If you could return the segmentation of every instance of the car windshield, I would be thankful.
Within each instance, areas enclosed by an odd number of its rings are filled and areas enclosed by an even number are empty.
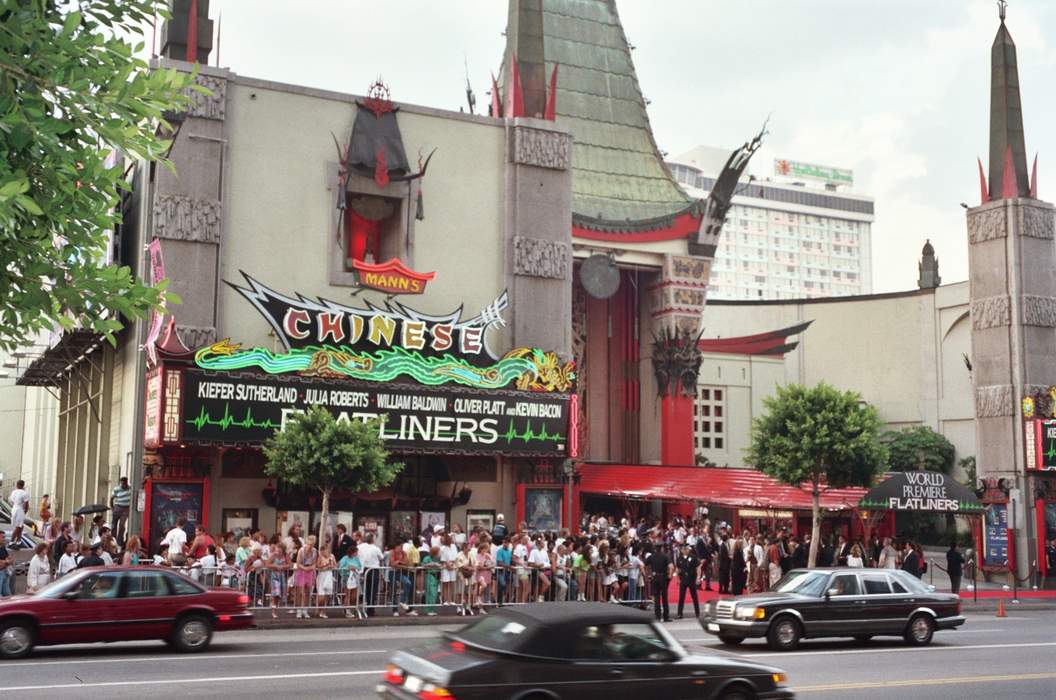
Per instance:
[[[790,593],[807,596],[821,596],[829,577],[828,573],[799,570],[790,572],[781,579],[772,590],[777,592]]]
[[[452,633],[452,637],[476,646],[503,651],[515,651],[522,647],[524,641],[529,635],[528,627],[522,623],[501,615],[496,615],[482,618],[478,621],[456,632]]]
[[[78,585],[84,575],[73,574],[69,574],[47,584],[30,595],[46,598],[56,598],[62,595],[66,591]]]

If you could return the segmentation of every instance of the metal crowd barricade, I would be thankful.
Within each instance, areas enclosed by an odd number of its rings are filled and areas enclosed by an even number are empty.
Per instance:
[[[532,602],[599,601],[644,607],[652,604],[645,572],[622,569],[610,572],[591,570],[578,575],[571,570],[560,572],[519,567],[496,567],[479,571],[475,569],[446,569],[438,565],[318,571],[299,578],[294,568],[272,569],[263,566],[249,571],[227,572],[194,568],[183,571],[205,585],[224,585],[241,590],[251,597],[251,607],[263,610],[323,612],[361,618],[376,615],[430,615],[456,613],[462,615],[486,614],[487,610],[499,606],[526,604]],[[607,585],[605,581],[614,577],[616,583]]]

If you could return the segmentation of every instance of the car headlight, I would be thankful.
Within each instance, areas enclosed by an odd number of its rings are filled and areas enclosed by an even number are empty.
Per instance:
[[[765,619],[765,611],[763,608],[755,607],[736,607],[733,614],[734,618],[739,619],[750,619],[761,620]]]

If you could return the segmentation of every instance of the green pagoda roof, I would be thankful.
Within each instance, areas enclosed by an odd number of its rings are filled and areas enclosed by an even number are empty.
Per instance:
[[[664,163],[654,139],[626,37],[613,0],[510,0],[506,52],[502,70],[504,84],[509,78],[511,56],[517,56],[524,91],[526,116],[542,116],[545,86],[539,80],[548,81],[557,63],[556,120],[573,133],[573,222],[580,227],[609,231],[632,231],[667,227],[677,215],[698,212],[698,203],[681,189]]]

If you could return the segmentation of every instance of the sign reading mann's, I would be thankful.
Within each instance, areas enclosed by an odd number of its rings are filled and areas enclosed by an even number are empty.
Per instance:
[[[398,259],[394,258],[383,264],[371,264],[355,259],[352,264],[358,275],[360,285],[376,290],[394,294],[424,294],[427,282],[435,278],[436,272],[420,273],[409,268]]]
[[[569,421],[569,397],[565,394],[495,390],[482,391],[459,387],[430,387],[411,384],[342,382],[296,377],[261,376],[242,373],[211,373],[186,369],[183,373],[181,416],[183,443],[212,443],[259,444],[285,425],[292,417],[314,405],[326,407],[340,420],[364,420],[382,416],[379,434],[386,442],[386,447],[397,452],[542,456],[565,456]]]
[[[923,512],[973,513],[982,513],[983,507],[977,496],[967,488],[940,472],[922,471],[914,471],[895,474],[867,492],[860,501],[859,507],[863,509]]]

